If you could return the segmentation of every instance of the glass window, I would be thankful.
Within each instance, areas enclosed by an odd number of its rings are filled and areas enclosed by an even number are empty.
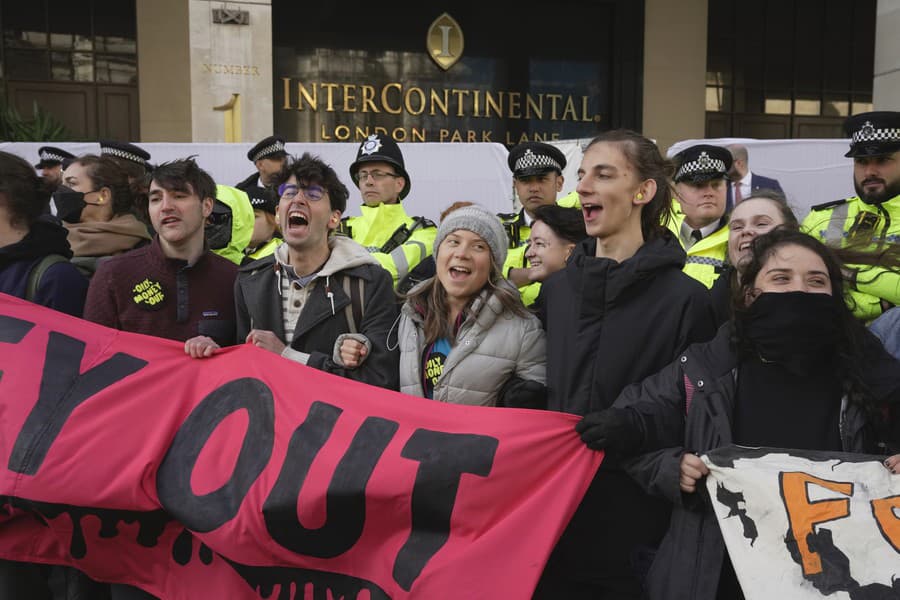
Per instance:
[[[7,2],[0,3],[0,17],[3,28],[3,43],[8,48],[46,48],[48,43],[47,36],[47,15],[43,2]]]
[[[788,92],[767,92],[765,100],[765,114],[779,114],[783,115],[787,114],[791,114],[792,109],[791,100],[791,94]]]
[[[98,36],[95,38],[96,44],[96,50],[116,53],[137,54],[136,40],[117,36]]]
[[[93,54],[84,52],[52,52],[51,59],[52,78],[55,80],[88,82],[94,80],[93,73]]]
[[[109,52],[136,53],[136,17],[135,2],[124,3],[120,0],[94,0],[94,34],[98,50]]]
[[[46,51],[7,49],[5,53],[5,59],[6,71],[8,78],[12,79],[33,80],[46,80],[50,79],[48,56]]]
[[[817,99],[803,99],[799,98],[795,100],[794,107],[794,114],[803,115],[811,115],[818,116],[821,112],[821,101]]]
[[[726,87],[706,86],[706,111],[719,112],[726,110],[725,99]]]
[[[845,117],[850,115],[850,107],[849,96],[846,94],[825,94],[822,106],[822,115],[826,116]]]
[[[48,12],[48,29],[51,34],[71,34],[69,45],[55,46],[53,48],[68,49],[90,49],[91,29],[91,19],[90,4],[86,2],[77,2],[70,0],[47,0]],[[65,44],[64,35],[57,38]],[[51,35],[51,43],[55,36]],[[76,38],[81,38],[80,43]],[[84,47],[87,42],[88,48]]]
[[[2,17],[5,75],[12,79],[117,83],[131,85],[136,84],[137,59],[135,1],[107,0],[76,1],[68,0],[34,0],[30,2],[0,2],[0,13]],[[33,52],[48,48],[52,51]]]
[[[822,131],[839,131],[842,121],[850,114],[871,110],[875,28],[877,0],[752,0],[748,3],[735,0],[716,0],[709,3],[707,75],[706,79],[707,135],[712,127],[720,134],[725,127],[728,135],[743,135],[748,122],[762,122],[754,115],[769,114],[780,126],[764,130],[774,135],[780,131],[797,134],[810,116],[821,117],[815,121]],[[729,40],[728,31],[735,32]]]
[[[98,54],[96,57],[96,80],[99,82],[121,84],[137,84],[137,62],[136,57],[132,57],[119,55],[112,55]]]

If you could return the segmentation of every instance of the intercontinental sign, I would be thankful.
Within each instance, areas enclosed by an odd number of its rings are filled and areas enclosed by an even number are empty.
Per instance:
[[[362,141],[374,133],[390,134],[398,142],[498,142],[512,145],[524,141],[542,141],[591,136],[597,131],[606,99],[597,92],[610,86],[601,74],[609,71],[597,62],[540,59],[501,49],[499,56],[463,56],[466,45],[460,24],[446,12],[432,22],[425,36],[426,57],[420,52],[359,46],[322,48],[315,46],[296,49],[294,56],[276,68],[286,75],[277,78],[275,88],[276,130],[302,141]],[[485,36],[484,29],[475,36]]]
[[[322,82],[304,82],[283,76],[280,108],[284,111],[295,111],[339,117],[333,125],[321,121],[317,129],[317,141],[361,141],[374,132],[390,133],[396,140],[417,142],[482,141],[513,144],[530,139],[543,140],[560,139],[550,124],[560,122],[597,123],[601,117],[589,110],[590,96],[556,93],[523,93],[514,91],[447,88],[443,89],[427,88],[393,82],[379,86]],[[493,128],[463,128],[447,126],[452,119],[476,124],[479,120],[524,121],[548,122],[547,131],[515,136],[508,130],[498,135]],[[412,117],[423,124],[391,127],[377,124],[379,115],[399,116],[405,121]]]

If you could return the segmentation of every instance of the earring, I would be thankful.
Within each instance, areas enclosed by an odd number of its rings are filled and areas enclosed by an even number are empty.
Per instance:
[[[637,201],[638,200],[642,200],[643,199],[643,195],[642,193],[638,193],[636,196]]]

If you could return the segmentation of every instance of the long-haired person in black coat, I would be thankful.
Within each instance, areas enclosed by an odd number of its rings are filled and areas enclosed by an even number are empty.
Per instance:
[[[548,406],[552,410],[584,415],[609,407],[625,386],[639,381],[671,362],[687,345],[713,337],[713,316],[706,287],[683,273],[685,254],[680,244],[665,228],[673,197],[671,182],[672,167],[652,141],[631,130],[614,130],[596,137],[584,151],[577,188],[588,238],[576,246],[564,268],[544,280],[540,304],[547,335]],[[535,598],[631,599],[641,596],[641,579],[668,524],[669,504],[646,495],[609,456],[600,468],[577,511],[550,558],[535,593]]]

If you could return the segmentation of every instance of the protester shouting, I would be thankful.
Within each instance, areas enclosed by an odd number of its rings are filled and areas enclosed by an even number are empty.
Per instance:
[[[707,288],[684,273],[685,253],[677,239],[665,227],[672,202],[671,166],[652,141],[632,131],[618,130],[602,134],[587,146],[578,173],[578,192],[588,238],[576,246],[565,268],[543,282],[541,304],[547,333],[549,409],[582,415],[609,407],[624,388],[659,370],[692,342],[709,340],[715,333]],[[640,580],[668,523],[668,504],[645,494],[625,472],[607,461],[597,474],[576,513],[551,556],[535,594],[539,598],[640,598]]]
[[[401,392],[446,402],[490,406],[544,407],[546,401],[545,382],[545,341],[540,322],[524,308],[518,292],[501,274],[506,252],[506,236],[498,217],[475,205],[455,209],[442,220],[434,244],[436,275],[411,289],[402,308],[399,324],[400,372]]]

